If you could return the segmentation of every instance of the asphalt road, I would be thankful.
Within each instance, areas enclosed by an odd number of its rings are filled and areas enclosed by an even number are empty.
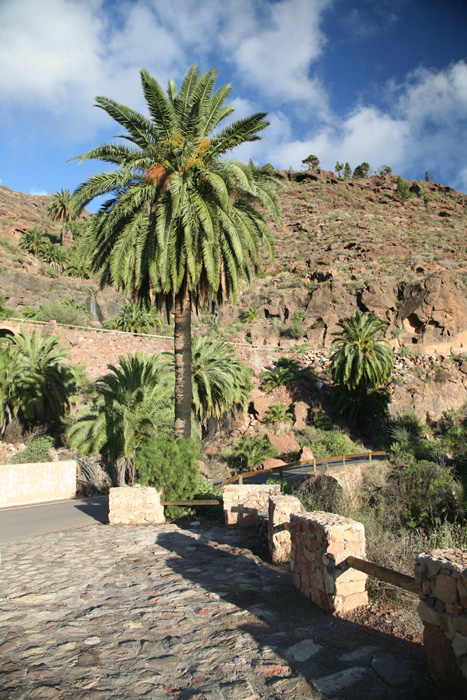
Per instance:
[[[297,477],[301,477],[313,474],[313,462],[306,463],[287,469],[284,468],[283,474],[286,481],[294,481]],[[334,468],[342,468],[342,459],[340,459],[324,461],[317,460],[316,469],[317,472],[326,472],[331,475]],[[243,484],[264,484],[270,477],[279,477],[279,470],[272,473],[266,474],[256,475],[244,478]],[[352,459],[346,458],[346,466],[354,465],[363,462],[368,463],[368,456],[363,457],[357,457]],[[386,454],[372,456],[373,461],[378,460],[383,460],[387,458]]]
[[[108,521],[108,496],[80,499],[51,503],[0,509],[0,545],[38,535],[84,527],[99,522],[104,523]]]
[[[108,523],[108,496],[97,497],[26,506],[4,509],[0,509],[0,546],[5,543],[23,540],[38,535],[85,527],[96,522]],[[307,463],[284,471],[284,478],[289,481],[313,472],[313,463]],[[254,476],[245,478],[244,483],[249,484],[258,484],[265,483],[269,477],[280,475],[278,471],[271,474]],[[342,467],[342,460],[336,460],[317,464],[317,471],[327,471],[332,474],[333,467]],[[362,461],[367,461],[367,457],[346,460],[346,465],[355,464]],[[376,456],[372,459],[384,459],[386,455]]]

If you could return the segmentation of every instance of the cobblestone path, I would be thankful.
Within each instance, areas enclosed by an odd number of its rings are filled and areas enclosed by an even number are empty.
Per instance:
[[[170,525],[140,527],[95,525],[70,532],[57,533],[3,546],[0,573],[0,700],[136,700],[140,698],[192,700],[316,699],[325,698],[352,700],[440,699],[427,678],[422,648],[324,614],[293,589],[289,571],[266,564],[257,554],[259,545],[255,535],[217,525],[202,524],[185,528]]]

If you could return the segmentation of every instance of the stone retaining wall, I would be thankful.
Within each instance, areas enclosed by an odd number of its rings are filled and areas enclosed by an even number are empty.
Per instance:
[[[367,575],[346,566],[345,560],[349,555],[365,557],[365,542],[364,527],[361,523],[333,514],[321,512],[300,514],[292,514],[290,523],[291,541],[291,564],[294,586],[321,608],[330,613],[343,613],[368,603],[368,596],[365,590]]]
[[[467,549],[461,549],[434,550],[418,556],[416,569],[416,577],[420,592],[420,601],[418,610],[424,626],[424,645],[432,677],[443,692],[457,694],[461,697],[467,697]]]
[[[0,508],[25,505],[71,499],[76,496],[76,461],[65,461],[23,464],[12,464],[0,465]]]
[[[223,496],[225,523],[228,525],[235,525],[241,527],[255,527],[258,512],[268,512],[270,496],[280,495],[280,484],[260,485],[244,485],[232,484],[224,487],[223,492]]]
[[[155,488],[136,485],[137,486],[114,487],[109,490],[109,520],[110,524],[126,524],[130,525],[149,524],[160,524],[165,522],[164,508],[161,504],[160,498],[160,494]]]
[[[273,563],[285,563],[290,561],[291,550],[290,517],[292,513],[299,513],[303,511],[303,506],[299,499],[292,496],[278,495],[269,497],[268,530],[268,543]]]

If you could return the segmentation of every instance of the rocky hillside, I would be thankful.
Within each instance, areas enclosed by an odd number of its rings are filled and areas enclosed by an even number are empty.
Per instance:
[[[450,407],[462,407],[467,399],[467,369],[462,350],[467,346],[467,196],[441,184],[405,180],[406,192],[402,192],[396,175],[343,181],[330,172],[320,170],[309,172],[285,172],[280,195],[284,224],[282,228],[273,227],[277,255],[273,262],[265,261],[265,271],[250,290],[244,287],[236,305],[229,304],[217,309],[213,318],[207,314],[195,321],[195,332],[206,332],[208,327],[228,339],[295,355],[326,384],[326,374],[319,371],[338,321],[358,309],[371,311],[388,324],[388,337],[398,352],[393,389],[393,410],[411,410],[434,417]],[[49,198],[25,195],[0,186],[0,242],[1,256],[0,294],[4,295],[10,308],[20,312],[22,308],[58,298],[73,298],[78,304],[90,300],[90,288],[95,292],[103,319],[115,314],[123,297],[112,290],[98,291],[96,283],[59,275],[17,246],[21,233],[35,225],[57,239],[61,228],[47,220],[46,208]]]
[[[26,307],[39,305],[58,299],[72,299],[78,304],[86,304],[90,307],[91,293],[97,293],[97,284],[91,280],[81,280],[58,274],[56,270],[20,248],[18,244],[22,234],[36,226],[47,235],[52,243],[60,245],[62,229],[61,224],[52,222],[46,212],[51,196],[29,195],[0,186],[0,294],[5,297],[7,307],[19,313]],[[122,295],[110,289],[99,292],[101,318],[106,319],[116,314],[123,300]]]
[[[281,193],[284,228],[274,231],[277,249],[276,261],[254,286],[254,291],[242,295],[240,313],[250,306],[258,310],[254,323],[250,324],[248,332],[253,343],[279,344],[283,347],[292,346],[305,339],[314,346],[329,347],[337,321],[359,309],[372,312],[389,325],[389,336],[410,347],[428,353],[459,347],[467,342],[467,264],[466,260],[467,232],[467,197],[447,187],[433,183],[405,181],[411,194],[403,201],[397,193],[397,176],[377,176],[359,180],[339,181],[333,173],[319,171],[310,173],[284,173],[291,178]],[[217,313],[220,323],[235,321],[239,316],[238,307],[226,306]]]

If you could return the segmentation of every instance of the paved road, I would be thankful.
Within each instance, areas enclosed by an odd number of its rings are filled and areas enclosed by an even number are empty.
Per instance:
[[[0,545],[9,542],[28,539],[33,536],[79,528],[94,524],[97,522],[104,523],[108,521],[108,496],[83,499],[79,499],[46,504],[40,504],[0,510]]]
[[[284,479],[292,481],[299,476],[311,475],[313,472],[313,462],[305,463],[289,469],[284,469]],[[320,472],[328,471],[331,476],[334,468],[342,468],[342,459],[325,461],[317,461],[316,470]],[[279,471],[269,474],[262,474],[244,478],[244,484],[261,484],[266,482],[270,477],[279,476]],[[368,456],[350,459],[346,459],[346,466],[350,466],[358,464],[362,462],[368,463]],[[388,457],[385,455],[373,455],[373,461],[386,459]]]

